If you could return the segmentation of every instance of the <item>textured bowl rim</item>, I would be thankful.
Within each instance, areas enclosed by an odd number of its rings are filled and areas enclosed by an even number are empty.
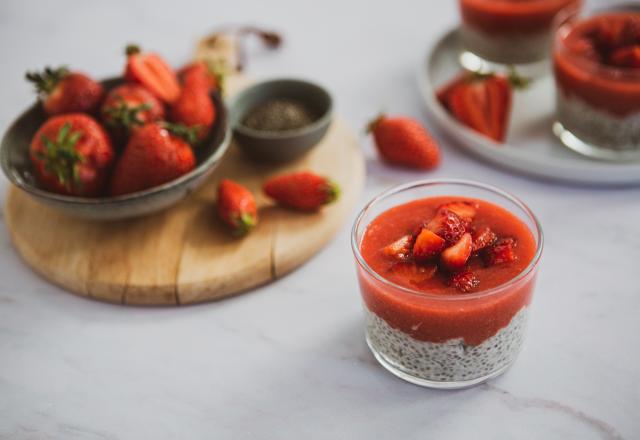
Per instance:
[[[149,197],[160,193],[194,179],[207,172],[211,165],[217,162],[226,153],[231,141],[231,135],[229,111],[221,95],[217,100],[220,106],[224,108],[224,120],[222,120],[224,136],[215,151],[190,172],[166,183],[145,190],[117,196],[99,197],[94,198],[64,195],[44,190],[28,184],[16,179],[8,163],[7,154],[0,154],[0,164],[5,175],[13,185],[30,194],[46,199],[67,204],[90,206],[116,204]],[[40,102],[36,102],[22,112],[3,134],[3,141],[6,135],[10,131],[18,124],[24,115],[38,106]],[[102,84],[112,81],[122,80],[121,76],[100,80]],[[5,145],[2,141],[0,146]]]

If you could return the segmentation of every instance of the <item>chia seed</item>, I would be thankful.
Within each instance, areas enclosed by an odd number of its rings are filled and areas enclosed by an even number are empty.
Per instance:
[[[251,109],[242,121],[242,125],[253,130],[275,132],[293,130],[301,128],[311,124],[318,119],[318,115],[301,102],[295,100],[285,99],[276,99],[257,105]]]

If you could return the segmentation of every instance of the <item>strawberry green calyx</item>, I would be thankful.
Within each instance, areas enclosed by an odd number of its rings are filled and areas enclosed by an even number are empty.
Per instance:
[[[41,141],[44,146],[44,151],[37,152],[36,157],[43,162],[46,171],[56,176],[59,182],[67,188],[80,183],[77,164],[83,161],[83,156],[74,148],[83,133],[80,131],[71,132],[71,123],[66,123],[59,131],[55,140],[52,140],[46,136],[41,135]]]
[[[256,226],[257,222],[255,217],[247,213],[243,213],[236,217],[234,222],[235,226],[233,229],[233,234],[238,237],[243,236],[247,234]]]
[[[201,128],[202,127],[198,125],[189,127],[183,124],[179,123],[162,122],[162,127],[169,131],[172,135],[179,137],[192,146],[196,145],[199,142],[198,133]]]
[[[335,182],[331,180],[328,180],[326,190],[327,197],[324,203],[325,204],[329,204],[339,199],[341,191],[339,185]]]
[[[507,78],[509,81],[513,88],[521,90],[526,89],[530,86],[533,81],[533,79],[526,77],[520,75],[514,66],[508,66]]]
[[[121,97],[116,105],[105,110],[105,115],[108,116],[107,124],[113,127],[122,127],[128,130],[135,126],[140,126],[144,124],[144,122],[140,117],[140,113],[151,109],[152,105],[149,103],[144,103],[134,106],[127,105],[127,104]]]
[[[141,52],[141,50],[139,46],[135,44],[128,44],[125,49],[125,54],[128,56],[137,54]]]
[[[36,92],[40,95],[46,95],[52,92],[61,80],[69,74],[69,70],[65,65],[54,69],[48,66],[41,72],[27,72],[25,75],[25,79],[35,84]]]

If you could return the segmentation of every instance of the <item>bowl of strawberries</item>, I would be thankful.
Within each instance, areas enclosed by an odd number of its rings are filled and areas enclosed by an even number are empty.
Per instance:
[[[39,201],[67,214],[101,220],[121,219],[149,214],[171,206],[185,197],[208,177],[221,160],[230,142],[228,114],[219,89],[220,80],[204,62],[194,62],[175,72],[158,54],[141,51],[137,46],[129,45],[126,50],[127,61],[123,77],[97,81],[80,72],[72,71],[64,67],[27,73],[26,78],[34,83],[40,100],[19,116],[6,132],[0,144],[0,161],[3,171],[12,183]]]

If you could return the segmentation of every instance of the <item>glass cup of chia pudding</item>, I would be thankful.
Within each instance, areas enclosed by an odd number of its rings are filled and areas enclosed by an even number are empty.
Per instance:
[[[393,374],[412,383],[433,388],[454,389],[474,385],[501,374],[514,362],[522,345],[543,243],[542,227],[529,208],[514,196],[491,186],[463,180],[426,180],[405,184],[387,191],[372,200],[358,215],[352,231],[352,245],[364,307],[366,341],[377,360]]]
[[[556,99],[556,120],[552,129],[563,144],[575,151],[594,158],[609,160],[640,160],[640,12],[618,10],[585,17],[576,12],[559,21],[554,41],[553,58],[555,78],[557,86]]]
[[[462,22],[460,33],[463,45],[467,50],[462,59],[464,65],[466,58],[476,56],[479,60],[491,63],[513,65],[525,65],[539,63],[549,58],[554,19],[558,13],[568,7],[575,8],[582,6],[582,0],[459,0]]]

